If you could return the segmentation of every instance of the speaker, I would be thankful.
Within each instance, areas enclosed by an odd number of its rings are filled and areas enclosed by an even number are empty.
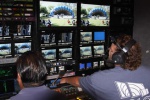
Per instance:
[[[122,48],[121,47],[116,41],[114,41],[118,48],[122,50],[115,52],[112,56],[112,60],[114,64],[124,64],[126,60],[127,56],[127,53],[129,50],[136,42],[134,39],[131,39],[131,40],[127,42],[125,46]]]

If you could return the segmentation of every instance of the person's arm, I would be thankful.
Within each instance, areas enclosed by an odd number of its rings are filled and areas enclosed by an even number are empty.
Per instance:
[[[79,81],[80,77],[78,76],[74,76],[76,77],[72,77],[62,78],[60,82],[61,83],[67,83],[77,87],[80,87]]]

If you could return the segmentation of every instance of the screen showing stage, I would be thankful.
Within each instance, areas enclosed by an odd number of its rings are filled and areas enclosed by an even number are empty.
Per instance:
[[[85,4],[81,3],[81,26],[109,26],[110,16],[110,6],[108,5],[103,5],[89,4]]]
[[[45,1],[40,1],[40,14],[39,12],[40,20],[40,27],[69,27],[76,26],[77,24],[77,3],[61,2]]]

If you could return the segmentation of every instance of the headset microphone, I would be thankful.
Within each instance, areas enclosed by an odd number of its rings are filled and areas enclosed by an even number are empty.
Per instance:
[[[130,49],[136,42],[134,39],[132,39],[128,41],[122,49],[121,47],[116,41],[115,39],[114,41],[115,43],[120,50],[120,51],[115,52],[112,56],[112,61],[116,64],[124,64],[126,60],[127,56],[127,53]]]
[[[113,60],[108,60],[108,55],[104,55],[102,56],[106,66],[109,68],[113,68],[114,67],[114,63]]]

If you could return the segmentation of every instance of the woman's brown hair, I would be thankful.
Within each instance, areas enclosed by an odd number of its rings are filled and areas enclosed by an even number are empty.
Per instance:
[[[139,43],[136,42],[129,50],[126,55],[127,55],[127,57],[124,65],[121,66],[125,69],[134,70],[135,70],[140,66],[142,57],[140,56],[142,56],[141,52],[141,48],[139,44]],[[117,38],[117,42],[120,46],[121,47],[123,48],[126,44],[126,43],[132,39],[133,38],[129,35],[123,34],[125,35],[122,35]]]

